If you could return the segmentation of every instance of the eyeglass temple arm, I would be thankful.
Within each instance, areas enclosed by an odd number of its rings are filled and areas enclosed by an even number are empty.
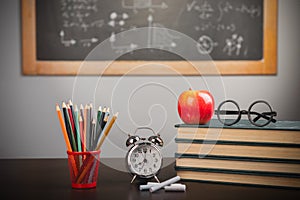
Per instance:
[[[277,116],[277,113],[275,112],[266,112],[260,113],[254,112],[250,112],[250,114],[253,114],[258,115],[252,120],[255,122],[259,120],[261,118],[265,118],[263,119],[270,120],[271,118],[271,122],[275,123],[276,121],[277,120],[272,117]],[[269,115],[271,116],[268,116]]]
[[[239,111],[225,110],[215,110],[215,114],[222,115],[227,115],[225,114],[230,115],[234,115],[239,114]]]

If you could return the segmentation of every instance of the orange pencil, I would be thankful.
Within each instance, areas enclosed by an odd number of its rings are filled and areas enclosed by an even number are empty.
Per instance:
[[[56,109],[58,116],[61,127],[63,134],[64,138],[67,148],[68,151],[71,152],[72,152],[72,150],[68,136],[64,122],[62,116],[60,109],[57,103],[56,105]],[[74,170],[73,172],[75,176],[77,176],[78,170],[77,171],[77,166],[74,160],[71,157],[71,162],[73,170]]]
[[[56,104],[56,109],[58,116],[60,124],[63,134],[64,138],[67,148],[68,151],[72,152],[72,150],[68,136],[64,122],[62,116],[60,109],[58,104]]]

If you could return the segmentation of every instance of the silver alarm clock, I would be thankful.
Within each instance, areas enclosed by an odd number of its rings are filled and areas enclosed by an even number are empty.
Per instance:
[[[163,147],[163,141],[160,137],[160,135],[155,133],[152,128],[146,127],[140,127],[135,130],[134,135],[128,135],[128,138],[126,142],[126,147],[131,146],[126,156],[126,161],[127,167],[129,171],[133,176],[131,183],[136,179],[136,177],[147,179],[154,178],[158,183],[159,181],[156,175],[157,175],[160,170],[162,166],[163,162],[162,156],[159,147]],[[142,130],[151,130],[153,134],[148,139],[140,137],[136,135],[137,131]]]

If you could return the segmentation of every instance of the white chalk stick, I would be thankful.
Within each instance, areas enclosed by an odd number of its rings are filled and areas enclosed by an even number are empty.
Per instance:
[[[166,186],[164,187],[165,191],[171,191],[184,192],[186,189],[186,185],[182,184],[173,184],[169,186]]]
[[[156,185],[152,186],[149,190],[151,193],[156,191],[164,187],[174,183],[180,180],[180,178],[181,177],[177,176],[175,177],[174,177],[170,179]]]
[[[147,185],[149,184],[145,185],[141,185],[139,186],[139,190],[142,190],[140,191],[144,190],[148,190],[154,185],[152,184]]]
[[[141,185],[139,186],[139,190],[142,190],[140,191],[144,190],[148,190],[153,186],[159,184],[158,182],[148,182],[147,185]]]
[[[159,184],[159,182],[147,182],[147,185],[155,185]]]

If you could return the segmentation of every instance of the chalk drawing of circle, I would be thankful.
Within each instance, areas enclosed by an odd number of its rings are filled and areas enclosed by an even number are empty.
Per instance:
[[[213,41],[209,36],[204,35],[200,37],[197,42],[198,42],[197,45],[197,50],[200,52],[198,53],[205,54],[210,54],[212,51],[215,45]]]

